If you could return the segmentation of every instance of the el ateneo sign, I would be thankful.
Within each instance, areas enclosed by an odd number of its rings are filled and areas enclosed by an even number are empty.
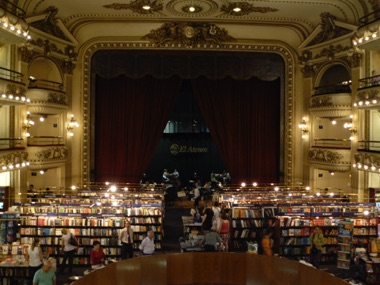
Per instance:
[[[208,152],[208,148],[206,147],[197,147],[184,145],[172,144],[170,147],[170,153],[173,155],[175,155],[187,153],[206,153]]]

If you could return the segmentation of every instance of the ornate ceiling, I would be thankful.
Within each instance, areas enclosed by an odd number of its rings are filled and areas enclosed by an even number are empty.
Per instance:
[[[208,23],[226,29],[231,37],[241,40],[274,40],[286,42],[291,46],[298,47],[316,28],[321,22],[321,16],[325,13],[329,13],[338,21],[358,27],[359,18],[369,13],[379,5],[377,0],[220,0],[83,0],[15,0],[21,8],[25,10],[27,19],[30,23],[38,19],[46,21],[52,20],[59,21],[61,27],[65,27],[80,44],[92,39],[102,37],[126,37],[139,39],[165,24],[172,22]],[[50,7],[55,7],[54,12]]]

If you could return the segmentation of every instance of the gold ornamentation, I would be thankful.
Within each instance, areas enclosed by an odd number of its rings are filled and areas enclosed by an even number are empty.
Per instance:
[[[365,154],[360,153],[356,153],[354,156],[355,162],[357,164],[365,165],[369,167],[373,167],[372,166],[376,167],[376,169],[379,169],[380,167],[380,157],[375,155],[364,153]]]
[[[254,12],[257,13],[262,13],[275,12],[279,10],[275,8],[265,7],[254,7],[253,5],[246,2],[236,2],[234,3],[228,3],[228,5],[222,5],[221,10],[224,14],[228,14],[232,16],[238,16],[247,15]]]
[[[220,45],[224,42],[233,42],[236,40],[228,35],[227,31],[212,24],[202,23],[182,23],[170,22],[162,25],[159,29],[153,30],[142,38],[148,40],[158,46],[162,46],[165,44],[179,44],[188,47],[192,47],[198,44],[215,44]]]
[[[15,96],[22,96],[26,97],[26,95],[27,89],[22,86],[13,84],[7,84],[6,87],[6,94],[11,94]]]
[[[151,14],[155,12],[159,12],[163,10],[163,4],[158,0],[151,1],[149,0],[136,0],[129,3],[130,4],[120,3],[116,3],[105,5],[102,6],[105,8],[117,10],[131,10],[136,13],[141,14]],[[145,8],[149,6],[149,9]]]
[[[43,20],[32,22],[31,25],[32,26],[44,32],[52,35],[56,37],[64,40],[69,41],[69,40],[63,31],[57,26],[56,21],[56,16],[58,12],[58,8],[57,8],[53,6],[49,6],[45,11],[44,9],[44,13],[48,14]]]
[[[36,54],[37,54],[30,45],[29,43],[28,43],[18,49],[21,56],[21,59],[23,62],[30,63]]]
[[[309,160],[317,162],[330,163],[339,163],[340,161],[343,157],[343,155],[339,153],[324,149],[311,149],[308,154]]]
[[[310,108],[326,107],[331,106],[333,105],[331,96],[316,96],[311,99],[311,104]]]
[[[321,23],[322,31],[320,31],[318,35],[308,44],[308,46],[312,46],[320,43],[328,41],[332,39],[337,38],[350,33],[351,31],[347,29],[335,25],[334,20],[336,20],[335,16],[327,12],[320,14],[321,19]]]
[[[380,93],[378,89],[374,89],[370,90],[367,90],[359,91],[357,95],[357,101],[371,101],[375,100],[380,101],[379,93],[380,95]]]
[[[63,105],[67,105],[67,98],[66,94],[60,93],[49,93],[47,102],[50,103]]]
[[[339,44],[335,46],[333,45],[331,45],[327,48],[322,49],[322,51],[318,54],[315,57],[315,59],[323,57],[328,57],[326,58],[330,61],[333,61],[335,58],[335,54],[342,52],[344,52],[349,50],[352,48],[349,46],[345,46],[345,47],[340,44]]]
[[[27,161],[28,155],[28,153],[24,151],[19,151],[21,152],[13,152],[3,156],[0,156],[0,165],[4,165],[21,163]]]
[[[53,148],[45,149],[43,150],[35,153],[35,155],[39,161],[54,160],[59,160],[66,159],[68,156],[68,148],[66,147],[57,147]]]

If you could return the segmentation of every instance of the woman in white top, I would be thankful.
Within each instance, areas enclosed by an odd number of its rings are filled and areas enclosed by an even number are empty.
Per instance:
[[[62,232],[61,246],[63,253],[63,259],[61,265],[60,272],[63,273],[66,265],[67,260],[68,261],[69,273],[72,273],[73,265],[73,261],[75,253],[77,247],[70,244],[69,241],[72,236],[75,240],[77,238],[76,237],[67,229],[63,229]]]
[[[39,245],[39,239],[35,238],[30,246],[27,251],[26,260],[28,261],[29,265],[29,270],[30,284],[34,283],[33,282],[33,278],[35,274],[35,272],[41,268],[42,264],[43,256],[42,251]]]

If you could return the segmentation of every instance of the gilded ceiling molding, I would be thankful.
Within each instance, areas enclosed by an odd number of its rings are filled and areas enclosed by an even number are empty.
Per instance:
[[[340,53],[349,51],[351,48],[351,46],[344,46],[340,44],[336,45],[331,44],[328,48],[323,48],[319,54],[315,55],[314,59],[319,59],[323,57],[326,57],[328,61],[332,61],[335,60],[336,56]]]
[[[274,12],[278,11],[278,9],[269,7],[256,7],[252,4],[245,2],[236,2],[232,3],[228,3],[227,5],[222,5],[221,10],[221,12],[233,16],[238,16],[247,15],[251,13],[263,13]]]
[[[143,37],[143,39],[148,40],[156,46],[161,47],[169,45],[178,45],[186,47],[194,47],[198,45],[211,44],[220,46],[224,42],[235,42],[236,40],[228,34],[228,32],[224,29],[220,28],[213,24],[204,23],[174,22],[170,22],[162,25],[160,28],[153,30],[148,34]]]
[[[284,165],[284,183],[289,184],[294,183],[294,148],[293,144],[295,136],[293,134],[295,104],[294,103],[294,84],[295,76],[294,67],[295,59],[293,53],[290,48],[277,43],[249,44],[234,43],[222,44],[218,46],[208,43],[194,47],[193,50],[227,51],[242,52],[252,52],[275,53],[281,55],[285,63],[284,90],[285,101],[284,106],[285,110],[284,114],[285,118],[284,123],[284,144],[285,144],[283,157]],[[82,105],[82,123],[81,125],[83,133],[81,147],[82,145],[81,154],[82,169],[81,178],[83,184],[91,181],[91,144],[91,124],[90,103],[92,90],[91,75],[91,64],[92,56],[99,50],[105,50],[109,49],[122,50],[130,49],[133,50],[157,48],[157,45],[147,42],[126,42],[124,39],[119,41],[102,41],[90,42],[81,50],[80,61],[82,65],[81,68],[83,71],[81,99]],[[167,48],[177,50],[182,49],[187,50],[189,49],[180,44],[172,44]]]
[[[114,3],[101,6],[108,9],[121,10],[131,10],[136,13],[141,14],[151,14],[157,12],[162,12],[163,10],[163,5],[161,1],[159,0],[149,1],[151,0],[134,0],[127,4],[128,3]]]

